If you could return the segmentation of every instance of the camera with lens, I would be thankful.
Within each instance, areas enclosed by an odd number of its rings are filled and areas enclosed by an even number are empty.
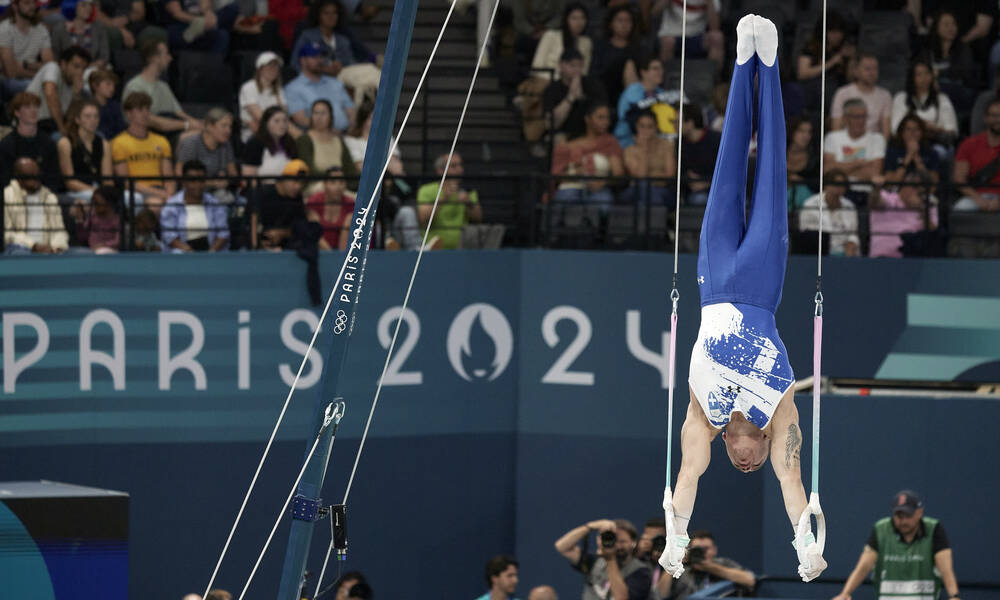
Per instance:
[[[666,544],[666,537],[663,535],[658,535],[653,538],[651,542],[651,555],[654,557],[659,557],[663,552],[665,548]]]
[[[617,537],[614,531],[607,530],[600,533],[600,543],[603,548],[615,548],[617,541]]]
[[[706,548],[698,546],[688,547],[687,556],[687,560],[688,564],[697,564],[705,561],[706,557]]]

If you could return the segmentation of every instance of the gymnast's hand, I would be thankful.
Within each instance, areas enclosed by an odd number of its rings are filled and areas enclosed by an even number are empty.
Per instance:
[[[800,576],[804,582],[808,582],[818,577],[827,567],[827,563],[823,557],[819,548],[811,532],[803,539],[798,538],[793,542],[796,548],[804,547],[803,556],[800,556],[800,564],[798,570]]]
[[[684,571],[683,561],[690,541],[688,537],[684,535],[673,535],[667,538],[665,548],[658,561],[665,571],[671,574],[675,579],[680,577]]]

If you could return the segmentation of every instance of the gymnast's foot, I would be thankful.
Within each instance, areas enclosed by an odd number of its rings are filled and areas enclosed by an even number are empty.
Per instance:
[[[753,26],[756,51],[761,60],[765,66],[770,67],[775,63],[778,44],[778,37],[776,27],[770,20],[760,16],[754,16]],[[738,42],[738,57],[739,55],[739,40]],[[739,25],[737,29],[739,32]]]
[[[757,15],[749,14],[740,19],[736,28],[737,36],[737,44],[736,48],[737,54],[737,64],[741,65],[747,62],[753,55],[755,51],[755,37],[754,26]]]

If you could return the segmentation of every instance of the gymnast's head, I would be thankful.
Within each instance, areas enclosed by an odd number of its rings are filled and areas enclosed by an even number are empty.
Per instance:
[[[767,435],[760,429],[746,420],[741,412],[733,412],[730,421],[723,432],[723,439],[726,446],[727,453],[734,467],[746,474],[757,470],[766,462],[769,452],[770,442]]]

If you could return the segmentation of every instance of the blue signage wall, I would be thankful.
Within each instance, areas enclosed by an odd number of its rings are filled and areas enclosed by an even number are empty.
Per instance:
[[[569,598],[577,595],[580,582],[551,546],[559,534],[589,519],[622,516],[639,522],[660,512],[666,419],[666,342],[671,256],[654,254],[503,251],[428,254],[421,267],[349,505],[350,555],[344,569],[361,568],[373,578],[378,597],[473,597],[483,592],[482,570],[490,555],[507,551],[521,558],[523,587],[550,582]],[[131,596],[172,599],[205,586],[320,313],[308,305],[304,264],[292,255],[232,255],[27,258],[0,260],[3,388],[0,405],[0,480],[43,478],[129,491],[131,497]],[[831,523],[828,576],[847,576],[872,523],[899,487],[915,487],[926,495],[928,512],[943,519],[956,549],[956,568],[964,581],[997,582],[984,541],[1000,533],[984,502],[1000,490],[985,424],[1000,414],[994,401],[831,398],[824,405],[823,503]],[[829,260],[825,264],[826,325],[825,372],[837,376],[1000,380],[1000,282],[995,261]],[[725,553],[761,573],[794,575],[791,533],[770,471],[747,476],[730,469],[720,446],[702,486],[692,527],[713,529]],[[333,452],[324,498],[340,501],[415,255],[377,252],[371,258],[342,387],[348,409]],[[318,352],[310,358],[218,583],[239,591],[300,466],[323,362]],[[778,321],[799,378],[809,375],[815,261],[792,257]],[[687,357],[699,323],[693,255],[681,260],[677,428],[684,414]],[[274,595],[285,536],[281,529],[254,582],[250,597]],[[339,255],[326,255],[321,264],[326,290],[339,267]],[[325,528],[317,534],[310,570],[317,571],[326,543]],[[809,440],[809,399],[802,398],[799,411]]]

